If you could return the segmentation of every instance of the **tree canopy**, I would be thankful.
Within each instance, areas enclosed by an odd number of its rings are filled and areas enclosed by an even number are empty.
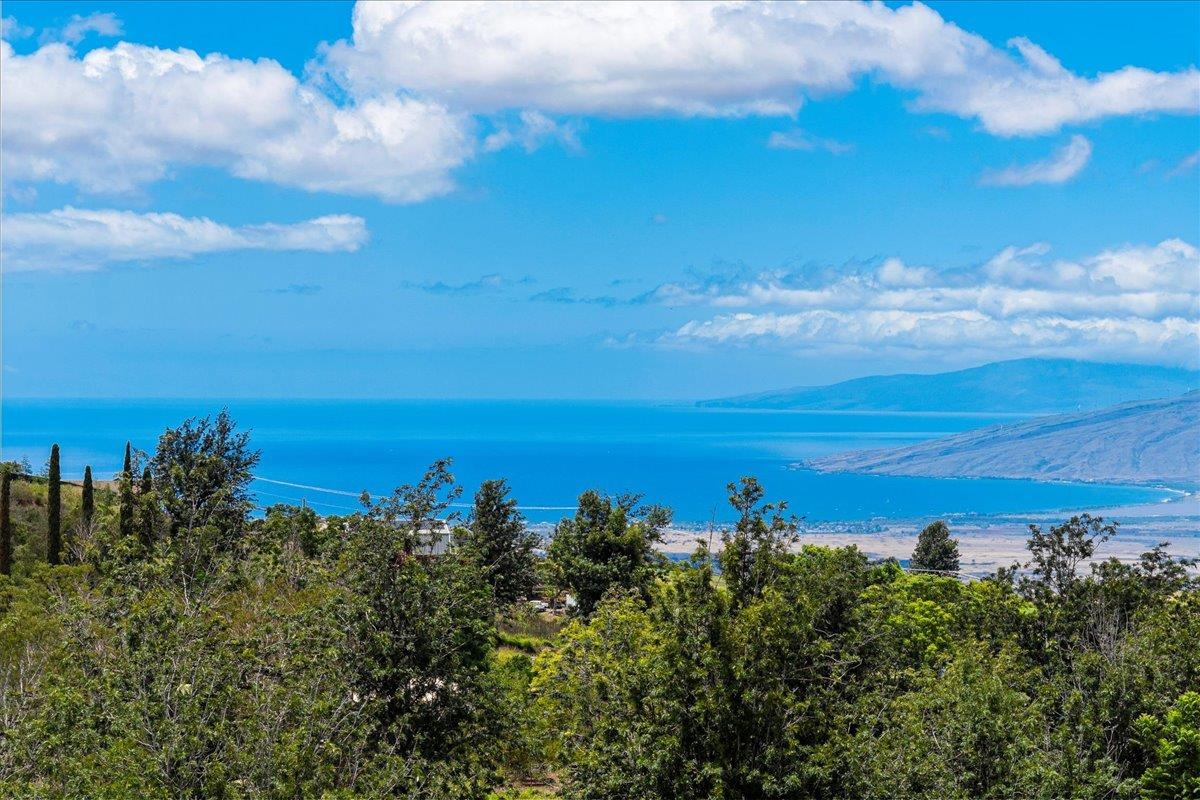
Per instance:
[[[925,527],[919,535],[917,545],[910,560],[910,567],[919,570],[953,573],[959,570],[959,555],[957,541],[951,537],[949,528],[944,521],[938,520]]]
[[[580,495],[575,517],[563,519],[556,527],[548,551],[549,558],[561,581],[563,587],[572,593],[579,613],[586,616],[591,613],[604,595],[611,590],[632,590],[645,595],[664,565],[664,560],[653,548],[671,519],[669,510],[660,506],[642,506],[638,495],[609,496],[590,489]]]
[[[349,515],[323,517],[306,507],[276,505],[256,513],[248,484],[258,455],[225,413],[166,430],[136,489],[130,480],[91,487],[91,532],[61,565],[47,564],[48,484],[10,464],[0,464],[0,568],[0,797],[440,799],[751,798],[881,800],[885,798],[1181,798],[1200,793],[1200,585],[1194,560],[1176,558],[1161,544],[1132,564],[1102,557],[1115,523],[1084,515],[1029,533],[1029,561],[976,581],[948,574],[949,530],[935,522],[922,538],[932,566],[906,570],[895,560],[873,561],[856,547],[796,546],[797,521],[750,475],[728,486],[733,520],[715,557],[703,547],[688,561],[671,564],[655,550],[671,514],[634,496],[584,492],[574,515],[558,523],[542,558],[503,480],[484,482],[451,548],[434,551],[428,536],[455,528],[460,492],[448,458]],[[517,597],[553,597],[561,588],[577,598],[571,616],[534,612]],[[62,520],[80,520],[85,495],[62,484]],[[127,487],[134,500],[131,536],[124,513]]]

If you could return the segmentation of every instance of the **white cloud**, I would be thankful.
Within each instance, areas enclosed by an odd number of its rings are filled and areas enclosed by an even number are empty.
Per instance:
[[[359,2],[354,9],[353,38],[328,47],[324,67],[357,92],[414,90],[464,109],[487,112],[515,108],[570,114],[794,115],[806,99],[852,91],[864,77],[915,92],[913,108],[978,119],[985,130],[998,135],[1040,134],[1111,116],[1154,112],[1195,113],[1200,109],[1200,75],[1194,67],[1176,72],[1157,72],[1130,66],[1089,78],[1072,73],[1037,45],[1023,38],[1012,39],[1005,51],[943,19],[937,12],[919,3],[892,9],[881,3],[758,3],[661,0],[657,2],[487,3]]]
[[[1130,66],[1092,76],[1074,74],[1030,41],[1014,38],[1006,50],[960,28],[920,3],[892,9],[881,3],[661,2],[650,3],[359,3],[354,10],[352,40],[323,46],[301,80],[271,59],[250,60],[124,43],[78,55],[68,43],[51,43],[25,55],[0,42],[0,92],[5,124],[2,164],[8,184],[49,181],[77,186],[87,192],[128,192],[192,166],[216,167],[235,176],[309,190],[372,196],[395,202],[415,202],[453,191],[453,172],[481,151],[517,146],[531,151],[550,139],[578,148],[578,122],[561,120],[562,115],[795,115],[804,102],[850,91],[870,80],[911,93],[911,109],[976,119],[984,130],[1002,136],[1042,134],[1115,115],[1200,112],[1200,71],[1157,72]],[[110,14],[74,18],[55,36],[75,43],[89,33],[118,34],[121,22]],[[844,151],[848,145],[795,131],[773,134],[771,146]],[[1048,179],[1082,167],[1086,139],[1073,139],[1064,162]],[[480,140],[479,116],[511,120]],[[5,37],[23,33],[14,20],[5,18]]]
[[[878,281],[882,286],[893,287],[917,287],[926,285],[932,280],[932,271],[927,268],[906,266],[899,258],[887,258],[878,271],[877,276]]]
[[[94,13],[85,17],[77,14],[73,15],[66,25],[57,34],[50,32],[49,38],[55,38],[71,44],[76,44],[82,41],[88,35],[93,33],[106,37],[115,37],[123,34],[123,25],[114,13]]]
[[[1195,171],[1200,162],[1200,149],[1182,158],[1167,174],[1167,177],[1177,177]]]
[[[325,216],[291,224],[270,223],[232,227],[207,218],[185,217],[171,213],[135,213],[130,211],[77,209],[70,206],[51,212],[9,214],[2,219],[4,268],[15,271],[39,270],[43,271],[96,269],[107,263],[182,258],[208,253],[248,250],[332,252],[354,252],[367,241],[367,230],[363,218],[346,215]]]
[[[776,131],[771,133],[767,141],[767,146],[773,149],[779,149],[809,151],[820,149],[835,155],[839,155],[852,151],[855,147],[851,144],[831,139],[817,137],[801,129],[794,129],[789,131]]]
[[[572,122],[560,123],[537,111],[521,111],[516,125],[502,124],[495,131],[484,138],[483,149],[488,152],[495,152],[514,145],[519,146],[527,153],[532,153],[541,147],[546,141],[558,141],[565,149],[578,152],[583,148],[578,138],[579,124]]]
[[[868,353],[954,350],[958,355],[979,353],[991,358],[1021,355],[1053,355],[1069,357],[1109,357],[1149,362],[1195,365],[1200,339],[1196,321],[1174,316],[1157,322],[1136,318],[1088,318],[1076,320],[1051,315],[1005,323],[978,312],[917,313],[901,311],[878,311],[850,312],[815,311],[786,314],[735,314],[683,325],[672,339],[726,343],[768,337],[807,347],[820,347],[826,351]]]
[[[10,15],[0,19],[0,38],[10,40],[24,38],[31,36],[34,30],[30,27],[21,25],[15,17]]]
[[[1089,140],[1081,135],[1073,135],[1069,142],[1045,159],[1025,165],[1012,166],[1002,170],[985,172],[980,181],[983,185],[996,186],[1025,186],[1035,184],[1060,184],[1076,176],[1086,165],[1091,158],[1092,146]]]
[[[651,298],[666,305],[698,305],[737,310],[687,322],[661,341],[668,344],[773,342],[791,347],[926,350],[961,348],[999,356],[1013,353],[1105,356],[1174,363],[1194,363],[1200,353],[1200,250],[1185,241],[1173,239],[1156,244],[1113,248],[1076,260],[1051,260],[1047,244],[1007,248],[977,268],[939,272],[888,258],[877,270],[862,269],[837,277],[768,273],[752,279],[724,283],[718,279],[698,284],[670,284],[657,288]]]
[[[28,55],[17,55],[7,42],[0,43],[0,86],[5,118],[3,165],[7,181],[50,181],[75,184],[90,192],[123,192],[165,177],[177,166],[202,165],[226,169],[236,176],[317,191],[376,196],[391,201],[417,201],[452,190],[450,171],[472,156],[475,148],[472,120],[435,103],[408,97],[374,97],[340,106],[272,60],[237,60],[217,54],[202,57],[190,50],[167,50],[126,43],[94,49],[81,58],[64,44],[49,44]]]

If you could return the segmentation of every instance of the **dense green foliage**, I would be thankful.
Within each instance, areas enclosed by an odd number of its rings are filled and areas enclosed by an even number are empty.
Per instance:
[[[539,658],[533,680],[541,712],[561,734],[551,745],[566,797],[854,798],[1189,797],[1197,774],[1196,689],[1200,668],[1200,597],[1185,565],[1155,549],[1134,565],[1102,561],[1085,575],[1077,558],[1110,529],[1101,520],[1082,516],[1031,540],[1032,570],[1018,579],[1014,570],[972,584],[937,575],[905,572],[893,564],[872,565],[857,549],[803,548],[798,554],[775,549],[768,578],[749,593],[714,574],[705,557],[659,581],[650,599],[611,592],[588,619],[567,627],[556,650]]]
[[[483,573],[492,590],[494,600],[501,604],[510,604],[522,598],[532,597],[537,583],[535,549],[538,544],[538,537],[529,531],[505,480],[485,480],[475,495],[470,519],[460,533],[459,541]]]
[[[4,465],[0,465],[0,575],[11,575],[13,539],[12,535],[10,501],[11,497],[11,473]]]
[[[776,578],[784,556],[795,541],[798,520],[784,516],[787,503],[763,503],[764,490],[755,477],[742,477],[738,483],[728,483],[729,502],[740,515],[733,530],[723,534],[720,564],[733,603],[739,606],[751,602]]]
[[[451,510],[460,494],[447,460],[350,516],[321,518],[309,508],[274,506],[254,517],[248,487],[257,454],[224,413],[165,431],[134,492],[132,464],[115,492],[96,486],[89,526],[82,493],[63,485],[69,564],[46,565],[47,483],[31,479],[12,482],[13,576],[0,576],[0,796],[18,798],[537,798],[1191,798],[1200,796],[1200,600],[1194,567],[1156,547],[1135,564],[1096,560],[1096,550],[1116,528],[1087,515],[1030,534],[1030,563],[974,582],[871,561],[855,548],[794,547],[797,522],[749,476],[728,487],[736,519],[715,556],[702,547],[688,563],[671,566],[653,550],[670,514],[632,498],[585,492],[575,515],[559,523],[543,560],[502,480],[484,484],[449,553],[430,556],[430,536],[457,522]],[[511,601],[558,595],[564,589],[577,601],[565,619]],[[948,531],[934,530],[930,543],[949,541]]]
[[[1142,746],[1148,754],[1150,765],[1142,779],[1142,796],[1148,800],[1166,800],[1170,798],[1200,798],[1200,693],[1194,691],[1186,693],[1167,711],[1163,720],[1145,714],[1136,722]]]
[[[953,573],[959,571],[959,554],[956,540],[951,537],[949,528],[943,520],[937,520],[924,528],[919,535],[917,544],[910,560],[910,569],[918,570]]]
[[[561,586],[571,592],[582,615],[589,615],[603,596],[612,589],[635,590],[645,597],[664,565],[664,560],[653,548],[670,520],[669,511],[659,506],[640,507],[638,496],[626,495],[612,497],[588,490],[580,496],[578,510],[573,518],[565,519],[556,526],[549,550],[549,557],[557,572]]]

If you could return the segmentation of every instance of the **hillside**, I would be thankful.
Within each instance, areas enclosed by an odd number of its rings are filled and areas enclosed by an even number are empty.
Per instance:
[[[1054,359],[1025,359],[992,363],[964,370],[933,374],[900,374],[865,377],[825,386],[796,388],[701,402],[700,406],[808,410],[1002,412],[1037,414],[1063,413],[1096,409],[1127,402],[1178,395],[1200,387],[1200,372],[1178,368]]]
[[[1200,485],[1200,390],[1174,398],[1128,403],[1099,411],[1060,416],[979,429],[902,448],[844,453],[814,460],[803,465],[820,471],[940,477],[993,477],[1124,483],[1160,483],[1191,486]]]

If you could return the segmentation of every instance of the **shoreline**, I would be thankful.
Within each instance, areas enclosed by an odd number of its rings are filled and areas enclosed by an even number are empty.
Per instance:
[[[1200,496],[1196,492],[1180,492],[1179,496],[1159,502],[1071,510],[985,515],[952,515],[945,518],[959,544],[963,573],[984,575],[1027,559],[1028,526],[1034,523],[1046,527],[1086,512],[1119,523],[1117,535],[1098,547],[1097,559],[1117,558],[1122,561],[1136,561],[1142,554],[1161,542],[1170,542],[1169,552],[1178,557],[1200,557]],[[872,559],[898,558],[902,560],[910,557],[920,531],[934,519],[877,519],[828,521],[801,527],[797,548],[809,545],[838,547],[856,545]],[[710,537],[710,527],[678,525],[667,530],[657,550],[671,556],[687,555],[694,551],[698,540]],[[714,545],[719,545],[719,528],[711,532]]]

